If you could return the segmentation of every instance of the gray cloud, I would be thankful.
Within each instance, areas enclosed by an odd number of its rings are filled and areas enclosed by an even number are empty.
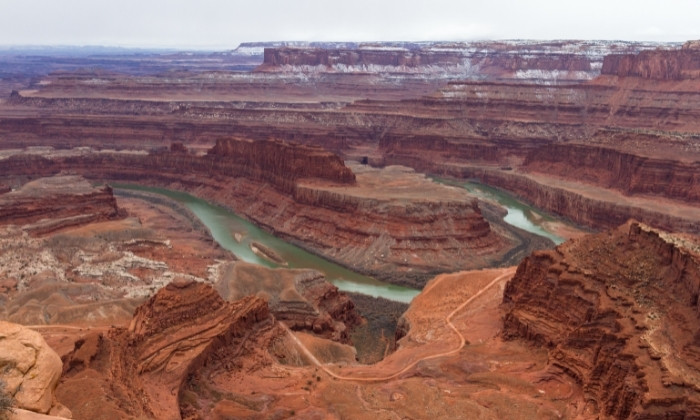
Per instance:
[[[424,1],[410,0],[355,0],[351,1],[317,0],[255,0],[241,1],[207,0],[126,0],[116,1],[62,0],[0,0],[0,44],[7,45],[99,45],[232,48],[242,41],[298,40],[360,41],[379,40],[461,40],[495,38],[554,39],[609,39],[679,41],[699,38],[700,4],[699,0],[597,0],[570,2],[546,0],[518,1],[493,0],[489,1],[441,0]]]

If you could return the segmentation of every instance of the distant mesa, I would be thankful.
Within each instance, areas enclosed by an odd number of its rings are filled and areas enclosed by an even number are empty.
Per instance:
[[[692,41],[688,41],[684,44],[683,45],[682,49],[691,51],[700,50],[700,40],[690,40]]]
[[[700,79],[700,41],[688,41],[679,49],[672,50],[662,49],[643,51],[636,54],[615,54],[606,56],[603,62],[602,74],[626,77],[636,77],[655,80],[691,80]]]
[[[378,46],[374,48],[358,49],[328,49],[294,48],[289,47],[265,49],[263,65],[258,70],[276,66],[325,66],[329,67],[342,66],[385,66],[402,67],[435,66],[448,66],[461,64],[463,57],[461,52],[428,51],[424,50],[409,51],[401,48],[390,48]]]
[[[624,52],[632,54],[655,47],[656,44],[639,43],[580,41],[479,41],[475,42],[367,43],[356,45],[282,45],[264,47],[263,64],[256,68],[256,72],[306,72],[376,74],[388,73],[429,75],[438,79],[446,77],[455,80],[506,80],[518,82],[529,82],[548,79],[567,81],[589,80],[599,75],[603,57],[610,52]]]

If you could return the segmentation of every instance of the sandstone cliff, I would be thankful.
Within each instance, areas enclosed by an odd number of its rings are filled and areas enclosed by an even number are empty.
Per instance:
[[[700,49],[697,42],[688,41],[680,50],[660,50],[645,51],[635,54],[609,55],[604,58],[601,74],[610,75],[624,77],[637,77],[656,80],[673,80],[700,79]]]
[[[593,409],[602,415],[618,418],[642,418],[695,417],[700,415],[700,400],[697,387],[700,382],[700,361],[698,349],[698,296],[700,284],[700,247],[697,239],[667,234],[633,222],[612,231],[567,242],[551,251],[537,252],[521,263],[514,278],[507,285],[502,299],[505,310],[503,337],[510,339],[522,339],[549,349],[549,366],[551,370],[568,376],[582,386]]]
[[[523,163],[528,170],[584,181],[601,187],[617,189],[629,195],[650,194],[682,200],[691,203],[700,203],[700,160],[693,162],[679,162],[672,159],[665,159],[634,155],[607,147],[598,147],[579,144],[559,144],[535,149],[528,153]]]
[[[220,163],[235,168],[241,168],[224,174],[230,176],[243,175],[250,179],[269,181],[287,191],[292,191],[296,179],[313,178],[344,184],[354,184],[355,176],[350,169],[346,167],[340,157],[317,146],[310,146],[276,140],[266,141],[255,141],[237,138],[239,139],[218,139],[215,146],[208,152],[207,157]]]
[[[170,283],[136,310],[129,329],[114,328],[105,334],[94,333],[77,342],[74,351],[64,359],[64,373],[57,391],[60,400],[68,406],[78,418],[96,418],[100,416],[121,417],[181,418],[181,391],[190,374],[206,363],[223,363],[223,369],[233,369],[237,355],[245,351],[249,343],[271,328],[273,322],[265,302],[259,298],[250,297],[229,303],[224,301],[211,286],[193,282]]]

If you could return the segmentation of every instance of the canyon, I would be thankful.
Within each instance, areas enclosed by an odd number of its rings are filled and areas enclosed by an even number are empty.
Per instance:
[[[98,415],[95,407],[116,417],[145,415],[157,418],[280,417],[368,418],[384,412],[425,417],[427,405],[433,416],[480,416],[484,418],[664,418],[670,414],[682,417],[697,416],[697,297],[700,271],[700,242],[696,236],[669,234],[632,221],[616,229],[566,242],[553,250],[537,251],[516,267],[444,274],[432,279],[399,320],[395,351],[373,365],[357,364],[351,346],[312,335],[314,329],[291,332],[283,315],[276,317],[264,298],[243,291],[251,282],[235,282],[241,292],[228,303],[210,284],[176,279],[139,306],[130,322],[121,327],[85,328],[63,352],[64,371],[55,393],[77,419]]]
[[[192,155],[175,146],[173,150],[148,153],[93,152],[85,149],[63,150],[53,157],[50,150],[43,154],[16,153],[0,161],[0,173],[15,176],[53,175],[64,171],[77,173],[92,179],[153,184],[188,191],[234,210],[272,233],[352,269],[398,284],[420,287],[435,273],[495,264],[524,255],[544,243],[525,232],[514,234],[502,224],[492,227],[484,218],[476,200],[464,190],[438,185],[411,170],[396,168],[373,169],[357,164],[351,170],[335,155],[317,147],[276,141],[250,141],[243,139],[221,139],[203,156]],[[520,249],[514,254],[508,252],[514,248]]]
[[[267,57],[285,56],[292,64],[281,64],[271,57],[258,72],[222,74],[197,73],[174,79],[118,75],[58,74],[49,76],[29,90],[18,90],[5,101],[0,127],[7,146],[48,145],[65,148],[80,145],[101,148],[159,148],[178,142],[203,153],[213,146],[217,137],[233,135],[258,140],[273,138],[321,146],[347,159],[367,160],[371,165],[407,165],[419,171],[476,179],[512,192],[530,202],[577,223],[596,228],[617,226],[631,216],[669,230],[698,230],[694,209],[698,199],[697,91],[692,67],[698,50],[692,43],[656,51],[659,45],[573,44],[497,44],[462,46],[450,53],[448,46],[396,46],[386,52],[388,70],[320,71],[312,74],[304,73],[304,66],[316,66],[316,61],[361,60],[353,55],[362,53],[369,66],[381,63],[381,51],[364,45],[355,49],[268,48]],[[394,57],[438,53],[465,58],[480,46],[501,71],[493,72],[490,65],[473,65],[475,74],[459,73],[444,79],[430,74],[431,66],[418,59],[407,74]],[[587,62],[591,77],[563,81],[550,78],[520,79],[504,70],[527,71],[542,61],[534,58],[532,64],[516,64],[533,56],[554,62],[541,69],[567,68],[570,55]],[[639,72],[616,70],[619,60],[639,63],[663,60],[684,63],[683,77],[649,78]],[[681,214],[667,217],[662,208],[679,208]],[[660,211],[652,204],[659,199],[665,203]],[[580,203],[576,207],[557,204],[563,201]],[[553,179],[561,180],[562,187],[554,187]]]
[[[259,43],[220,53],[148,53],[138,56],[100,52],[63,58],[0,54],[0,178],[0,318],[39,332],[61,359],[63,373],[40,411],[75,418],[597,418],[692,418],[700,416],[697,325],[700,276],[700,49],[697,42],[667,44],[590,41],[483,41],[407,43]],[[119,190],[125,184],[184,192],[229,209],[267,232],[351,270],[398,285],[423,289],[409,305],[341,292],[317,270],[287,268],[274,248],[257,247],[277,269],[244,262],[221,247],[194,213],[175,200],[146,191]],[[560,245],[507,224],[500,203],[461,187],[469,182],[494,186],[548,213],[546,225],[558,224],[568,240]],[[5,331],[17,327],[0,323],[0,345]]]

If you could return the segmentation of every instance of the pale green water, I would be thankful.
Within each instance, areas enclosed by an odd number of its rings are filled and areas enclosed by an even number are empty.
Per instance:
[[[554,220],[551,216],[547,215],[532,207],[520,201],[511,195],[490,186],[474,182],[450,180],[434,177],[434,181],[464,188],[476,196],[489,199],[494,200],[506,208],[508,213],[504,218],[505,222],[529,232],[551,239],[557,245],[565,241],[565,239],[545,229],[540,223]]]
[[[343,291],[360,293],[376,297],[381,297],[396,301],[409,303],[420,291],[387,283],[359,274],[319,257],[280,239],[266,232],[230,211],[185,193],[159,188],[125,184],[113,184],[113,188],[148,192],[165,196],[181,203],[194,213],[210,231],[214,239],[224,248],[232,252],[241,260],[270,267],[280,267],[280,265],[257,255],[250,248],[251,242],[258,242],[273,250],[288,264],[287,268],[312,268],[324,273],[327,279]],[[240,233],[242,237],[240,243],[234,237],[234,233]]]

